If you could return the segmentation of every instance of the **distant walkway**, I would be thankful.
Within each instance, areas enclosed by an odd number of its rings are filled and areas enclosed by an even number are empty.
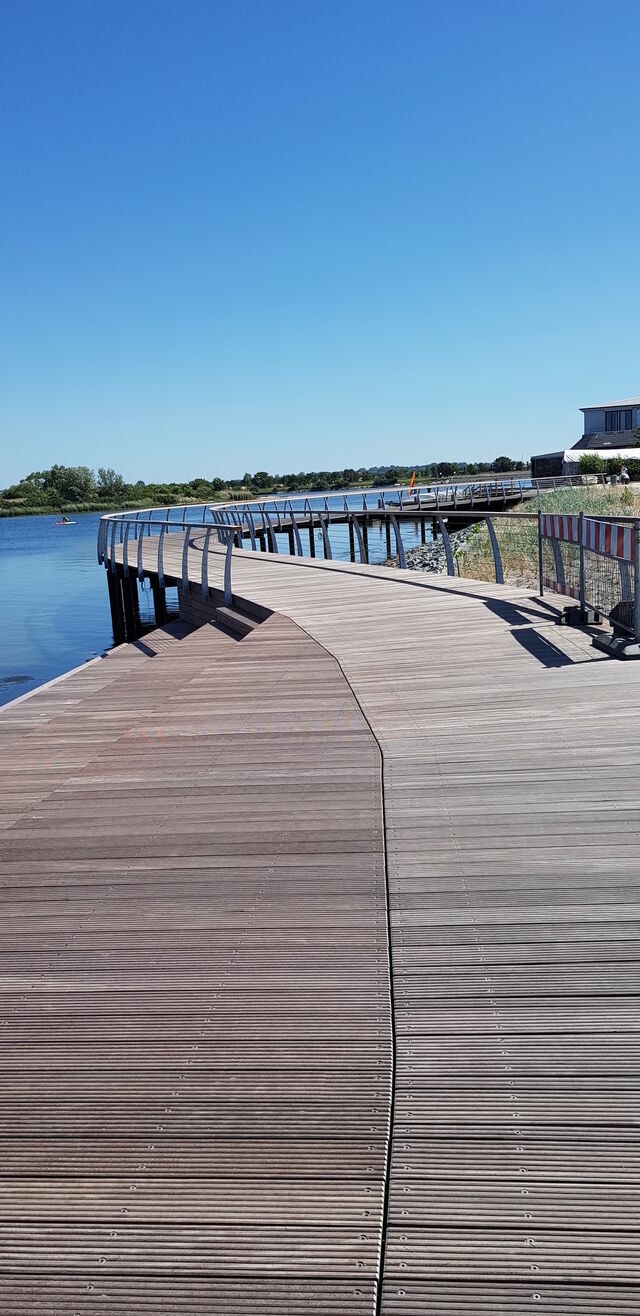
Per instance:
[[[235,553],[233,592],[276,613],[239,644],[209,626],[163,645],[157,658],[132,645],[0,715],[5,751],[18,773],[7,801],[5,902],[7,1115],[4,1176],[32,1174],[40,1186],[7,1178],[3,1262],[7,1311],[21,1311],[37,1271],[40,1310],[79,1311],[130,1309],[197,1312],[439,1314],[492,1312],[635,1313],[639,1310],[638,1179],[638,667],[597,656],[585,635],[555,626],[552,612],[522,591],[372,568]],[[220,586],[223,554],[211,553],[209,582]]]

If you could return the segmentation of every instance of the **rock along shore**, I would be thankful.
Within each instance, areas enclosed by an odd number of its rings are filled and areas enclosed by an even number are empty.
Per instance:
[[[439,537],[430,543],[406,550],[406,566],[408,570],[422,571],[440,574],[445,574],[447,569],[445,550],[442,539]],[[454,551],[464,545],[469,534],[469,530],[465,528],[450,533],[449,537]],[[383,565],[397,568],[399,564],[397,555],[387,559]]]

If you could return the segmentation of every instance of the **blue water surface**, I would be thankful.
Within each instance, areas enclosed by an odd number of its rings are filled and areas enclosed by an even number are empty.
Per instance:
[[[0,596],[2,600],[2,625],[0,635],[0,705],[101,653],[113,643],[105,570],[96,563],[96,539],[100,515],[96,514],[75,515],[72,526],[57,526],[58,515],[0,519]]]

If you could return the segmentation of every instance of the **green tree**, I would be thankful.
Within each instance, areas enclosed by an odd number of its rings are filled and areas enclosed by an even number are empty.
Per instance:
[[[98,468],[97,490],[100,499],[119,498],[123,497],[126,491],[126,486],[123,477],[112,468]]]
[[[43,473],[44,486],[50,497],[50,501],[58,500],[68,503],[78,503],[90,501],[96,497],[97,490],[94,472],[86,466],[70,467],[55,464],[49,471]]]

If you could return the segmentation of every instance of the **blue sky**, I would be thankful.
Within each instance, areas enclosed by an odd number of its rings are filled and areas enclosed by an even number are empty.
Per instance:
[[[216,0],[22,0],[4,6],[0,23],[0,189],[0,485],[51,463],[113,465],[129,478],[179,479],[266,469],[284,471],[535,452],[573,443],[579,432],[578,406],[640,394],[638,311],[640,304],[640,104],[635,67],[640,38],[640,5],[623,2],[496,0],[469,2]]]

